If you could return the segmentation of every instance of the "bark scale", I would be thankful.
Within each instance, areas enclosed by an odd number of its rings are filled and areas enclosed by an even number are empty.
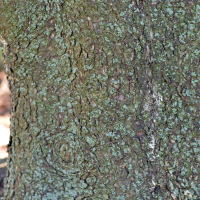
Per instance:
[[[11,137],[9,151],[9,160],[7,176],[5,187],[5,200],[18,199],[99,199],[198,199],[200,195],[199,182],[199,134],[200,130],[199,115],[200,78],[198,74],[199,68],[199,20],[200,6],[198,2],[150,1],[105,1],[74,1],[40,0],[36,1],[12,0],[3,0],[0,4],[2,12],[0,16],[1,22],[0,33],[5,46],[4,51],[6,68],[11,91]]]

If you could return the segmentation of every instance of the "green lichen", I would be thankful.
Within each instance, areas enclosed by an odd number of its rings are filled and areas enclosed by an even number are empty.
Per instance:
[[[5,0],[0,5],[2,12],[0,20],[3,25],[0,32],[10,46],[6,59],[11,92],[12,127],[11,132],[14,142],[11,147],[5,191],[5,199],[164,199],[198,199],[199,193],[198,166],[199,143],[198,139],[199,127],[199,75],[199,53],[198,40],[199,7],[198,3],[143,1],[75,1],[32,1],[25,2],[21,0],[11,3]]]

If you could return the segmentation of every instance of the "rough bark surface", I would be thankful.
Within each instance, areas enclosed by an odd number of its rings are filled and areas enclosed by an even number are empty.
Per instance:
[[[5,44],[4,53],[6,61],[6,66],[11,92],[11,137],[9,151],[9,160],[7,176],[5,187],[5,200],[74,199],[114,199],[124,200],[137,199],[187,199],[199,199],[200,193],[199,181],[200,141],[200,124],[199,119],[200,103],[199,99],[200,91],[199,60],[200,48],[199,32],[200,16],[200,4],[196,1],[155,1],[123,0],[119,1],[109,0],[37,0],[2,0],[0,4],[0,38]]]

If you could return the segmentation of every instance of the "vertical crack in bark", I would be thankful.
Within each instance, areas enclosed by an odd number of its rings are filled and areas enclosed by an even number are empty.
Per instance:
[[[154,163],[153,165],[154,167],[157,157],[159,157],[158,153],[156,151],[157,140],[156,129],[156,118],[158,115],[158,108],[162,100],[162,96],[156,92],[156,87],[154,83],[153,73],[152,70],[152,66],[153,58],[151,54],[151,46],[147,43],[146,47],[147,51],[148,62],[146,71],[148,79],[148,85],[147,83],[148,88],[147,95],[147,101],[145,107],[144,105],[144,110],[148,110],[150,113],[150,117],[151,117],[150,121],[150,125],[148,134],[150,137],[150,141],[149,145],[150,149],[150,155],[149,159],[152,164],[152,162]],[[155,173],[155,167],[150,171],[152,171],[151,175],[152,173],[151,181],[152,185],[150,189],[150,191],[154,191],[156,188],[157,187]],[[149,26],[149,33],[150,41],[153,42],[153,32],[151,26],[150,18],[148,18]]]

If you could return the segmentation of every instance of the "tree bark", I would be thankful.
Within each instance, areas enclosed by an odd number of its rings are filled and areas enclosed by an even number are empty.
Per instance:
[[[120,1],[74,0],[10,0],[1,0],[0,29],[1,41],[4,45],[5,65],[11,92],[11,135],[9,147],[9,161],[4,196],[5,200],[37,199],[90,199],[94,200],[117,199],[121,200],[140,199],[199,199],[200,193],[199,181],[200,141],[199,135],[200,131],[199,113],[200,103],[199,99],[200,91],[199,60],[200,45],[199,34],[199,22],[200,4],[196,1],[153,1],[126,0]]]

